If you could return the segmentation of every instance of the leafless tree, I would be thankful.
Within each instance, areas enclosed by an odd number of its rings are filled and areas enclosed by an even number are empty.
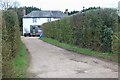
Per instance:
[[[3,10],[7,10],[9,7],[16,8],[20,6],[19,2],[11,0],[0,0],[0,6]]]
[[[21,4],[17,1],[15,1],[13,2],[11,7],[14,8],[18,8],[20,5]]]
[[[9,8],[10,4],[10,0],[0,0],[0,7],[5,10]]]

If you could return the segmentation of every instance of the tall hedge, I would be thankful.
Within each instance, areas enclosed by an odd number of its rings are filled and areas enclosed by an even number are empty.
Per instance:
[[[114,53],[120,53],[120,16],[118,16],[118,24],[115,25],[118,25],[115,29],[112,39],[113,39],[112,45],[112,49]]]
[[[0,80],[2,77],[2,44],[0,44]],[[2,11],[0,11],[0,43],[2,43]]]
[[[113,36],[116,32],[117,33],[118,20],[116,10],[112,9],[104,8],[106,9],[100,9],[92,10],[81,13],[79,13],[75,15],[68,17],[65,18],[60,20],[47,23],[43,24],[42,26],[44,34],[46,37],[53,38],[59,41],[67,43],[74,45],[76,45],[83,48],[87,48],[98,51],[107,52],[112,52],[113,47],[111,46],[114,44],[113,40]]]
[[[18,20],[16,12],[9,10],[7,11],[3,11],[2,20],[2,53],[3,67],[2,71],[3,73],[3,77],[12,77],[13,74],[14,76],[14,71],[12,71],[12,67],[9,65],[11,65],[10,62],[17,54],[19,49],[20,37],[20,32],[18,24]]]

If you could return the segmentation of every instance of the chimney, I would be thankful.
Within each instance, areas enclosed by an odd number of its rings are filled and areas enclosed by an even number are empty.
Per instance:
[[[24,5],[23,10],[23,16],[27,15],[26,14],[26,9]]]
[[[68,9],[65,9],[65,14],[68,15]]]

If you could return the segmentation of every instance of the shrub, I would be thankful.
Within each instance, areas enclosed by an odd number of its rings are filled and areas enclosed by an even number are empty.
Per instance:
[[[18,23],[17,14],[13,11],[9,10],[7,11],[3,11],[2,20],[2,53],[3,67],[3,72],[2,70],[3,74],[3,77],[10,77],[15,74],[14,73],[12,70],[12,67],[10,65],[9,61],[10,61],[17,55],[19,48],[20,39],[20,35]],[[11,73],[12,71],[12,75]]]
[[[100,9],[92,10],[81,13],[79,13],[75,15],[68,17],[65,18],[60,20],[47,23],[43,24],[42,26],[44,34],[46,37],[53,38],[61,42],[63,42],[71,44],[76,45],[83,48],[87,48],[98,51],[107,52],[113,52],[113,47],[112,47],[114,44],[113,40],[113,36],[117,31],[118,22],[116,21],[118,20],[116,10],[112,9],[104,8],[106,9]]]

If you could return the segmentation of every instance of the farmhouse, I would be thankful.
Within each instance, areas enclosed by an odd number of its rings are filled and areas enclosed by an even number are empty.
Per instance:
[[[31,35],[35,34],[34,35],[40,34],[37,32],[39,32],[39,28],[40,29],[42,24],[48,22],[58,20],[65,17],[67,15],[65,14],[64,13],[60,11],[56,11],[44,10],[41,11],[39,10],[35,11],[32,11],[32,12],[28,14],[23,16],[23,35],[27,34]]]

